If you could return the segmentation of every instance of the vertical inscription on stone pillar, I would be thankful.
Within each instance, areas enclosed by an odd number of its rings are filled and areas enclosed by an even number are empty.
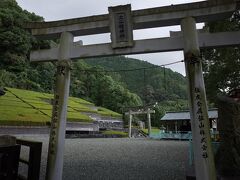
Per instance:
[[[208,158],[207,147],[208,149],[207,143],[207,139],[205,129],[203,113],[202,108],[201,97],[200,90],[199,88],[195,88],[195,96],[197,108],[197,118],[199,130],[199,132],[201,139],[200,138],[202,153],[202,157],[204,158]]]
[[[112,44],[112,48],[119,48],[132,47],[133,45],[133,33],[131,15],[131,7],[130,5],[127,5],[123,6],[109,7],[109,17],[111,36]]]
[[[194,90],[194,94],[196,110],[196,115],[198,132],[200,136],[201,151],[201,155],[204,159],[208,158],[208,151],[207,140],[207,136],[206,127],[205,127],[203,111],[202,106],[203,98],[202,100],[200,89],[197,87],[195,87]],[[199,66],[200,62],[201,64],[200,57],[196,55],[195,55],[192,53],[186,53],[185,55],[187,62],[188,63],[192,66]],[[208,121],[206,118],[206,122]]]
[[[50,154],[52,154],[52,155],[56,153],[56,146],[55,148],[57,141],[57,131],[59,123],[58,121],[59,119],[59,98],[60,98],[59,94],[57,90],[58,88],[56,87],[54,98],[53,105],[52,119],[51,126],[51,135],[49,144],[50,146]],[[62,65],[59,65],[57,68],[57,78],[62,77],[60,76],[65,76],[66,72],[66,66]],[[57,80],[58,82],[58,79]]]
[[[55,154],[56,137],[57,133],[58,117],[59,99],[59,95],[56,93],[55,93],[53,105],[52,121],[51,126],[51,136],[49,144],[50,142],[50,152],[51,154]]]
[[[127,42],[128,40],[127,25],[126,18],[126,14],[124,13],[117,13],[115,17],[115,22],[116,22],[115,26],[118,26],[114,28],[116,28],[116,41],[119,42]]]

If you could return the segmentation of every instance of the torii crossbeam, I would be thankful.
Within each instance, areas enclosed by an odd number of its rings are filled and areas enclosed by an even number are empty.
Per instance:
[[[230,17],[234,11],[238,10],[239,0],[211,0],[202,2],[177,5],[133,11],[129,5],[109,8],[110,15],[107,14],[82,18],[51,22],[26,23],[26,28],[31,29],[32,34],[40,39],[52,39],[61,37],[61,39],[59,47],[46,50],[40,50],[31,52],[30,60],[34,62],[58,61],[57,81],[55,94],[55,98],[52,118],[47,170],[47,180],[62,180],[63,157],[64,141],[67,107],[67,101],[69,92],[70,72],[70,60],[83,58],[130,54],[160,52],[184,50],[186,73],[188,84],[188,90],[192,132],[193,136],[194,161],[197,180],[216,180],[215,168],[210,139],[205,88],[202,73],[202,69],[200,55],[200,48],[231,46],[240,44],[240,32],[204,33],[197,33],[196,27],[196,23],[218,20]],[[182,34],[165,38],[141,40],[135,41],[132,37],[133,30],[167,26],[172,25],[181,25]],[[111,31],[112,42],[98,45],[78,46],[74,46],[73,37],[94,34],[107,33]]]

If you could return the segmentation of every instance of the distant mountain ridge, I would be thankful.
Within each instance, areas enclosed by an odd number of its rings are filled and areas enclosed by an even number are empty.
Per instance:
[[[122,56],[117,56],[113,57],[95,58],[84,60],[84,62],[92,66],[102,66],[105,70],[114,71],[119,71],[114,73],[109,73],[114,79],[116,73],[120,75],[120,81],[122,81],[130,91],[135,93],[139,95],[147,103],[160,102],[166,100],[187,99],[186,86],[186,80],[184,76],[167,68],[157,66],[152,64],[148,62]],[[128,69],[130,71],[124,71]]]

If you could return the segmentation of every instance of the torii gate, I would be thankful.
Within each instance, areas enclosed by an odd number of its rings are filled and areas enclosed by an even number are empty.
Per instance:
[[[240,45],[240,32],[204,33],[197,33],[196,27],[196,23],[218,20],[230,17],[234,11],[238,9],[239,0],[211,0],[202,2],[177,5],[132,11],[130,5],[109,8],[109,14],[51,22],[45,22],[27,23],[26,28],[31,29],[32,34],[40,39],[46,39],[61,38],[59,47],[46,50],[32,51],[30,58],[32,62],[58,61],[58,66],[55,96],[55,101],[53,110],[48,155],[47,175],[46,180],[61,180],[62,176],[65,127],[66,123],[67,101],[69,93],[70,71],[70,65],[71,59],[106,56],[160,52],[184,50],[186,74],[188,84],[189,104],[190,108],[191,124],[193,138],[194,160],[196,176],[197,180],[216,180],[215,167],[212,152],[208,120],[206,98],[200,55],[200,48]],[[133,40],[133,30],[166,26],[181,25],[182,34],[165,38],[138,40]],[[97,45],[75,46],[73,42],[73,37],[94,34],[107,33],[111,32],[112,42]]]
[[[129,110],[129,112],[126,112],[125,115],[129,115],[129,119],[128,126],[129,126],[128,129],[129,127],[128,135],[130,139],[132,137],[131,133],[132,134],[131,130],[132,126],[132,119],[133,115],[146,114],[147,114],[148,128],[148,134],[150,137],[151,129],[151,113],[155,113],[155,111],[150,109],[149,107],[147,110],[143,110],[135,111]]]

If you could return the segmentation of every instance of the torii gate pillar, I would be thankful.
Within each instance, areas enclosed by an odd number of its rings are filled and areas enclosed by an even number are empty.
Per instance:
[[[128,123],[129,128],[128,126],[129,130],[128,135],[130,139],[132,136],[132,130],[131,132],[132,126],[132,116],[133,116],[131,112],[131,109],[129,112],[129,125]]]
[[[54,104],[52,114],[51,130],[50,133],[48,153],[47,169],[46,180],[62,180],[63,160],[64,151],[65,137],[66,122],[67,114],[67,103],[69,95],[70,79],[70,50],[73,44],[73,35],[67,32],[63,32],[61,35],[57,66],[57,71],[56,84],[54,98]]]
[[[188,86],[189,102],[191,122],[192,135],[193,141],[194,159],[196,178],[198,180],[216,180],[215,166],[214,161],[211,143],[210,134],[209,123],[206,99],[205,87],[203,77],[199,46],[198,42],[198,36],[196,28],[196,23],[195,19],[191,17],[187,17],[181,21],[181,28],[183,33],[184,41],[184,50],[185,62],[186,74]]]
[[[147,113],[148,127],[148,136],[150,136],[151,130],[151,117],[150,110],[148,107]]]

